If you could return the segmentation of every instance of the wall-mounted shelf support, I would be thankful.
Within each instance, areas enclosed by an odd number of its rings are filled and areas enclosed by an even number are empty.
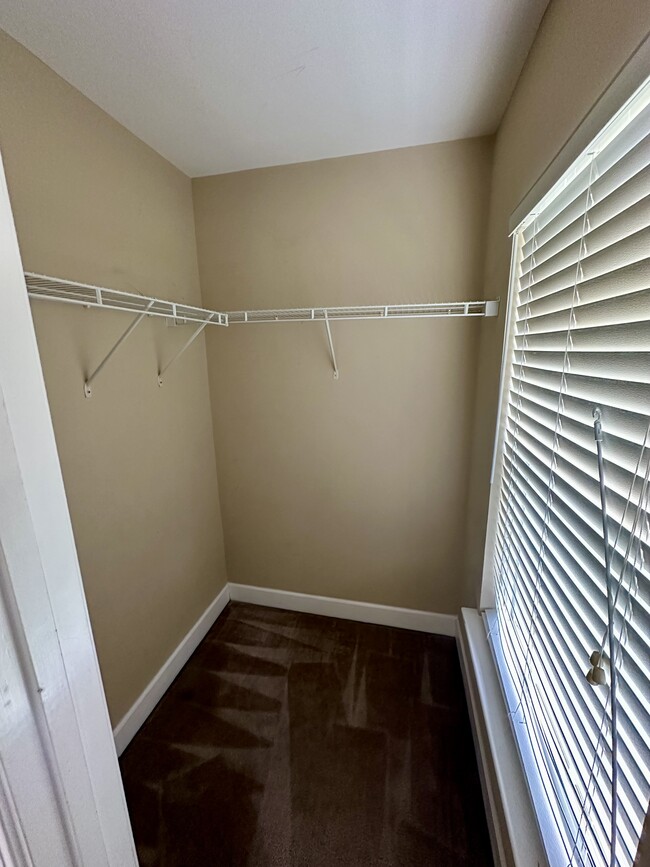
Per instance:
[[[153,298],[147,305],[146,309],[135,318],[116,342],[101,362],[95,369],[86,379],[84,385],[84,394],[86,398],[90,398],[92,394],[91,384],[117,350],[133,332],[147,315],[149,310],[154,304]]]
[[[323,310],[323,311],[330,353],[334,372],[332,377],[337,381],[339,378],[339,372],[337,364],[335,352],[333,344],[329,319],[327,308]]]
[[[202,323],[197,327],[189,338],[163,367],[159,370],[158,377],[158,384],[161,388],[163,384],[163,375],[171,366],[189,347],[203,331],[219,314],[217,313],[213,313]]]

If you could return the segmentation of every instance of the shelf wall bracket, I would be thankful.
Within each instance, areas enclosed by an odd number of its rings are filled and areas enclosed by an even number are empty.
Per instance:
[[[133,332],[146,316],[149,310],[156,301],[152,299],[145,310],[136,317],[116,342],[101,362],[95,369],[86,379],[84,385],[84,394],[86,398],[92,397],[92,383],[118,349]]]
[[[333,378],[338,381],[339,377],[339,370],[337,364],[335,352],[333,344],[329,319],[328,313],[327,309],[323,309],[324,318],[326,329],[333,370]]]
[[[158,377],[158,384],[161,388],[163,384],[163,376],[165,373],[171,366],[189,347],[210,323],[221,314],[214,313],[196,328],[188,339],[164,366],[159,370]]]

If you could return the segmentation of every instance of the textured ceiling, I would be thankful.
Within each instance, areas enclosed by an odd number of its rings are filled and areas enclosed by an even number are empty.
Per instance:
[[[496,130],[548,0],[146,0],[4,0],[0,6],[0,26],[122,124],[189,175],[196,176],[359,153],[488,134]]]

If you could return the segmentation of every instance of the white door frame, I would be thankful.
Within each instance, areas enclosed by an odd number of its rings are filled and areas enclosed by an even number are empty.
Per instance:
[[[137,867],[137,859],[87,609],[38,352],[4,172],[0,160],[0,864],[23,867]]]

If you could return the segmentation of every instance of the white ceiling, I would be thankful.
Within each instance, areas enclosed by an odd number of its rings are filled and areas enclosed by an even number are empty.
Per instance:
[[[108,113],[186,173],[195,176],[415,145],[492,133],[496,130],[548,0],[1,0],[0,26]]]

